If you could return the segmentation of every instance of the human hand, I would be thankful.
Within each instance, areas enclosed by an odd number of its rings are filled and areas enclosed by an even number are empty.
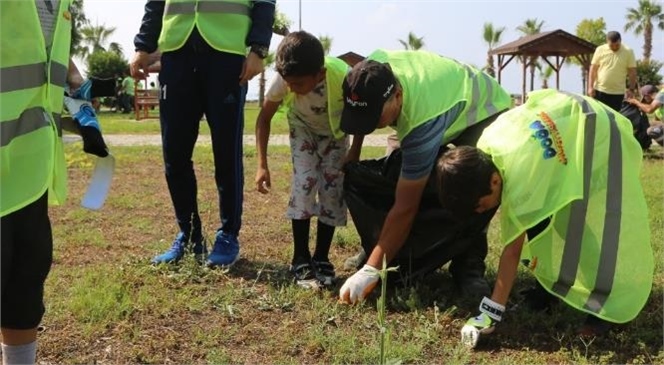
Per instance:
[[[249,52],[244,62],[241,74],[240,75],[240,84],[245,84],[255,76],[261,73],[264,69],[264,61],[257,54],[253,52]]]
[[[380,277],[377,269],[368,265],[364,265],[363,268],[358,271],[346,280],[340,290],[340,302],[348,304],[354,304],[364,300],[376,286]]]
[[[639,101],[637,99],[633,98],[629,98],[626,100],[629,104],[636,105]]]
[[[263,194],[269,193],[271,186],[271,182],[270,173],[268,168],[262,168],[258,167],[255,180],[257,191]]]
[[[591,97],[595,97],[595,92],[594,88],[591,87],[587,89],[587,95]]]
[[[492,333],[495,329],[494,325],[495,323],[486,313],[480,313],[479,315],[468,319],[461,331],[461,340],[463,344],[471,348],[475,348],[481,335],[487,335]]]
[[[91,104],[85,100],[75,99],[69,97],[65,97],[64,101],[67,109],[78,126],[83,142],[83,148],[86,153],[93,154],[100,157],[104,157],[108,156],[108,149],[101,134],[101,129],[95,112]]]
[[[475,348],[481,335],[489,334],[493,332],[495,323],[500,321],[505,310],[505,306],[495,302],[487,297],[484,297],[480,305],[479,309],[481,313],[478,316],[470,318],[463,327],[461,331],[461,340],[463,344],[471,348]]]
[[[148,70],[151,63],[152,59],[151,55],[144,51],[136,51],[130,62],[130,72],[132,77],[136,79],[146,79],[148,75],[149,71]]]

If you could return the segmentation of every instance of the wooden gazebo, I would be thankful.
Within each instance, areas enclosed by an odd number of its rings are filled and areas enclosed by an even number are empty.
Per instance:
[[[559,73],[566,59],[572,57],[577,59],[585,70],[589,70],[592,56],[596,48],[594,44],[560,29],[522,37],[517,40],[501,46],[490,51],[489,55],[498,55],[498,64],[497,77],[499,84],[501,81],[501,71],[516,57],[522,64],[523,70],[522,93],[522,101],[525,102],[526,96],[526,71],[528,67],[536,62],[538,58],[542,58],[554,71],[556,75],[556,89],[559,89]],[[531,90],[533,82],[531,74]]]
[[[363,60],[365,57],[356,53],[352,52],[348,52],[338,56],[336,57],[339,58],[343,60],[351,67]]]

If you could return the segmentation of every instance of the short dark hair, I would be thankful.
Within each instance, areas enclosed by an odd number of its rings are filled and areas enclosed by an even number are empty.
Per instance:
[[[321,42],[313,35],[304,31],[299,31],[290,33],[284,37],[277,50],[276,59],[276,70],[282,77],[297,76],[309,76],[317,74],[324,67],[324,51]]]
[[[444,153],[438,160],[436,170],[437,174],[438,196],[443,207],[450,210],[458,218],[468,217],[475,211],[480,198],[491,193],[491,180],[493,173],[498,171],[489,155],[477,148],[466,146],[459,146]]]
[[[611,43],[615,43],[621,41],[621,35],[619,32],[615,31],[611,31],[606,34],[606,39],[610,41]]]

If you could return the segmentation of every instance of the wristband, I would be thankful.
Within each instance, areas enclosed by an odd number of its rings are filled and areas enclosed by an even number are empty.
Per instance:
[[[479,308],[480,312],[484,313],[492,319],[496,321],[501,321],[503,314],[505,310],[505,306],[497,303],[486,297],[484,297],[481,302]]]

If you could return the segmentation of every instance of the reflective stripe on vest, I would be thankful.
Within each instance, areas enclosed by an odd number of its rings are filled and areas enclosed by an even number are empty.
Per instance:
[[[477,76],[481,76],[484,81],[486,87],[486,91],[489,96],[486,100],[483,106],[489,115],[494,115],[499,111],[493,102],[493,83],[491,77],[487,74],[483,72],[476,72],[468,65],[462,63],[472,81],[472,98],[470,101],[470,106],[467,112],[467,127],[471,126],[480,122],[477,117],[480,98],[481,98],[480,91],[480,82]]]
[[[13,139],[29,133],[41,128],[50,126],[50,123],[45,114],[45,110],[41,107],[34,107],[23,111],[19,118],[0,123],[0,147],[3,147],[9,144]]]
[[[603,109],[609,120],[609,133],[608,176],[606,194],[606,207],[602,240],[602,244],[595,286],[585,305],[585,309],[593,312],[599,313],[611,292],[615,275],[621,224],[622,198],[623,189],[622,184],[622,150],[620,136],[614,113]],[[575,282],[581,251],[581,244],[587,211],[594,147],[596,115],[586,100],[577,95],[565,93],[579,102],[586,117],[586,128],[584,134],[584,200],[574,202],[570,216],[568,234],[566,238],[559,279],[553,286],[553,290],[561,296],[566,296],[571,286]]]
[[[196,1],[166,0],[165,8],[162,21],[162,27],[158,42],[159,49],[163,52],[174,51],[181,48],[187,41],[195,28],[205,42],[215,50],[245,56],[247,49],[246,39],[251,27],[251,15],[252,2],[248,0],[231,0],[227,1],[219,0]]]
[[[47,76],[45,70],[48,64],[44,63],[38,63],[34,64],[0,68],[0,93],[10,92],[20,90],[38,87],[42,86],[47,80]],[[68,67],[54,61],[50,65],[51,78],[50,83],[60,87],[65,86]]]
[[[567,94],[580,103],[584,114],[586,115],[584,133],[583,184],[583,199],[572,202],[570,217],[568,227],[558,280],[553,286],[553,290],[558,294],[562,296],[566,296],[576,279],[581,253],[581,246],[583,234],[586,222],[585,218],[587,211],[589,200],[589,195],[595,146],[596,113],[586,101],[582,98],[573,94]]]
[[[203,13],[218,13],[233,14],[249,16],[250,14],[250,8],[245,4],[228,2],[208,1],[203,1],[199,2],[166,3],[164,11],[164,15],[176,15],[193,14],[197,11]]]
[[[71,27],[70,0],[61,0],[44,4],[42,0],[28,1],[0,1],[0,28],[3,35],[0,39],[0,56],[2,63],[0,70],[0,170],[0,217],[21,209],[40,197],[47,191],[50,203],[63,203],[66,196],[66,166],[60,134],[60,122],[69,58]]]

